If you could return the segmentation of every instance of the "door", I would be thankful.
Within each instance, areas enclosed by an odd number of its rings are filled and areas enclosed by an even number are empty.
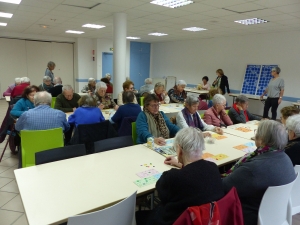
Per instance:
[[[106,77],[105,76],[108,72],[111,76],[111,83],[113,80],[113,53],[109,53],[103,52],[102,55],[102,77]]]

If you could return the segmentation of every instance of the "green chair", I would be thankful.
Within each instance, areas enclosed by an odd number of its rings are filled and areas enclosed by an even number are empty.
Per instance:
[[[63,133],[63,132],[62,128],[54,128],[56,129],[42,130],[22,130],[21,133],[21,146],[22,162],[22,166],[23,168],[32,166],[36,165],[35,162],[35,153],[38,152],[55,148],[62,147],[64,146]]]
[[[55,106],[56,101],[56,97],[52,97],[51,108],[54,108]]]
[[[229,110],[225,110],[226,114],[228,115]]]
[[[205,118],[204,117],[204,113],[202,114],[200,114],[201,119]]]
[[[144,97],[140,97],[140,106],[144,106]]]
[[[136,145],[137,136],[136,127],[136,122],[133,122],[131,123],[132,127],[132,134],[133,144]]]

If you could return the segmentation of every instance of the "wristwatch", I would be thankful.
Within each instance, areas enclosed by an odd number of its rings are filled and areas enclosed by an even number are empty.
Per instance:
[[[282,99],[282,97],[278,97],[281,99]]]

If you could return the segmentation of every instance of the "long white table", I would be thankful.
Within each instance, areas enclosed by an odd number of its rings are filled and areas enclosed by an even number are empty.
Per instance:
[[[6,101],[9,102],[11,101],[11,97],[9,96],[5,96]]]
[[[195,93],[200,95],[201,94],[207,94],[210,92],[207,90],[199,90],[196,88],[185,88],[184,90],[187,92]]]
[[[254,132],[258,127],[259,121],[255,120],[256,121],[250,121],[247,123],[246,124],[242,124],[242,123],[229,126],[227,128],[223,129],[224,131],[224,133],[233,135],[239,137],[244,138],[250,140],[255,136]]]

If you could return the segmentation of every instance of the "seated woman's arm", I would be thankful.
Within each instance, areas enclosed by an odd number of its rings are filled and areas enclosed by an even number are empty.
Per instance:
[[[188,123],[187,125],[185,118],[184,119],[183,115],[181,110],[176,116],[176,122],[177,126],[181,129],[183,128],[187,128],[188,127]]]
[[[117,103],[119,106],[123,105],[122,93],[123,92],[119,93],[117,101]]]
[[[3,97],[7,96],[11,96],[12,89],[9,87],[8,88],[3,94]]]
[[[88,85],[86,85],[82,88],[81,92],[83,93],[87,93],[88,91]]]
[[[247,110],[248,117],[249,121],[256,120],[261,120],[261,117],[256,116],[252,114]]]
[[[136,122],[136,129],[138,138],[137,139],[137,143],[139,144],[146,143],[148,137],[153,137],[153,135],[149,132],[148,127],[147,119],[145,114],[144,112],[140,112],[138,116]]]
[[[163,204],[165,204],[170,201],[169,196],[170,196],[170,192],[172,188],[172,184],[169,178],[170,178],[170,171],[166,171],[168,172],[163,172],[163,173],[159,179],[156,183],[156,188],[158,195],[159,198]]]
[[[228,126],[233,125],[233,123],[230,118],[225,111],[224,109],[220,114],[221,114],[221,118],[227,127]]]
[[[246,119],[244,113],[243,109],[242,111],[241,109],[239,114],[234,108],[231,108],[228,113],[228,115],[232,121],[234,125],[235,124],[242,123],[246,123]]]
[[[179,127],[172,123],[166,115],[161,111],[161,112],[163,116],[167,126],[170,132],[170,134],[175,135],[176,135],[176,134],[180,129]]]
[[[174,93],[174,89],[170,89],[168,93],[168,95],[172,102],[179,103],[181,103],[177,98],[175,94]]]
[[[206,124],[210,125],[214,125],[213,124],[212,116],[208,113],[207,114],[207,110],[204,114],[204,119],[203,120]]]
[[[197,112],[200,119],[203,125],[203,131],[216,131],[216,127],[214,125],[210,125],[208,124],[203,120],[202,119],[198,112]]]
[[[11,115],[16,118],[20,117],[26,110],[27,112],[27,109],[23,107],[26,107],[24,106],[23,101],[19,101],[14,105],[13,109],[10,112]]]

